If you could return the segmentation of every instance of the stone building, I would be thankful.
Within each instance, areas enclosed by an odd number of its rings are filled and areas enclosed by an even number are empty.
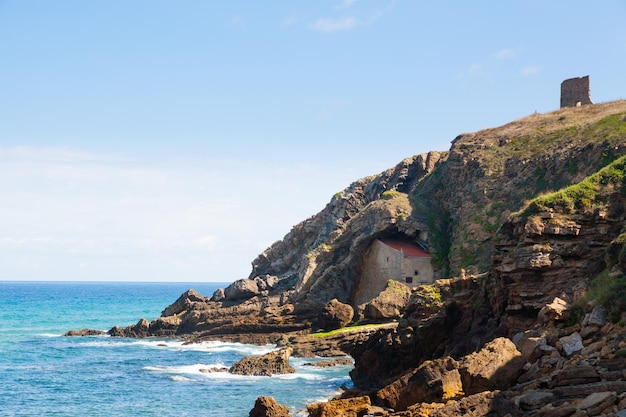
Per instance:
[[[590,80],[589,76],[567,79],[561,83],[561,95],[560,106],[561,108],[568,107],[578,107],[584,105],[593,104],[590,97]]]
[[[403,283],[410,287],[432,283],[434,279],[434,269],[431,263],[431,256],[425,249],[415,242],[396,239],[376,239],[364,253],[359,283],[355,296],[355,304],[359,305],[370,301],[378,295],[386,286],[389,280],[395,280]]]

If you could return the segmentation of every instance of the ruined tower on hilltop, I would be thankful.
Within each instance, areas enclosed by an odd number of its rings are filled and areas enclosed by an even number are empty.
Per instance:
[[[560,106],[561,108],[568,107],[578,107],[584,105],[593,104],[590,97],[590,80],[588,74],[587,76],[568,79],[561,83],[561,95]]]

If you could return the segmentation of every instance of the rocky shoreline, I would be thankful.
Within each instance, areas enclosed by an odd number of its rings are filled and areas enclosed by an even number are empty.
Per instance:
[[[205,297],[190,289],[151,322],[144,319],[126,328],[114,327],[107,333],[114,337],[174,337],[190,342],[217,340],[259,344],[271,343],[287,352],[299,357],[332,357],[349,355],[355,362],[350,375],[355,386],[332,401],[308,406],[309,416],[498,416],[577,417],[610,416],[626,417],[626,156],[626,100],[529,116],[502,126],[456,137],[449,152],[433,152],[408,158],[381,174],[356,181],[334,197],[320,213],[300,223],[253,261],[251,275]],[[389,238],[419,243],[431,258],[434,281],[422,285],[408,286],[419,271],[411,271],[374,289],[363,273],[371,263],[367,254],[376,240]],[[260,397],[250,416],[286,416],[289,412],[270,398]],[[88,329],[67,335],[90,334]]]

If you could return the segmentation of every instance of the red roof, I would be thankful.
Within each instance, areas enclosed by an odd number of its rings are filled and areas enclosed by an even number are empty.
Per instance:
[[[394,249],[400,251],[402,251],[405,257],[430,257],[432,256],[416,243],[407,241],[387,239],[381,239],[381,242]]]

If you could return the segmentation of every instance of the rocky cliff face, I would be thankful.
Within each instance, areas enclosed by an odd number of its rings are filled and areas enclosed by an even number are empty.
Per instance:
[[[475,274],[490,271],[494,254],[496,267],[491,275],[501,289],[487,303],[496,317],[505,311],[512,329],[525,327],[524,317],[531,311],[530,318],[541,306],[545,297],[531,294],[526,283],[539,283],[538,272],[544,277],[552,275],[562,281],[548,290],[551,295],[567,284],[570,298],[574,287],[581,277],[602,267],[600,248],[611,240],[620,224],[613,221],[615,207],[596,213],[582,212],[569,219],[561,218],[558,209],[508,223],[509,216],[538,194],[558,189],[582,180],[626,152],[626,100],[606,104],[567,109],[543,115],[535,114],[500,127],[462,135],[455,139],[449,152],[433,152],[405,159],[395,167],[378,175],[358,180],[336,195],[321,212],[297,225],[281,240],[271,246],[254,260],[250,276],[218,291],[210,298],[190,298],[185,308],[168,309],[155,323],[139,323],[126,333],[141,335],[178,335],[192,333],[211,335],[252,333],[263,334],[314,328],[321,308],[333,299],[351,305],[358,285],[363,252],[375,238],[400,236],[424,241],[430,247],[437,277],[456,276],[464,269]],[[572,278],[566,281],[558,268],[565,267]],[[504,225],[504,230],[494,245],[494,235]],[[570,243],[562,242],[569,236],[576,238]]]

